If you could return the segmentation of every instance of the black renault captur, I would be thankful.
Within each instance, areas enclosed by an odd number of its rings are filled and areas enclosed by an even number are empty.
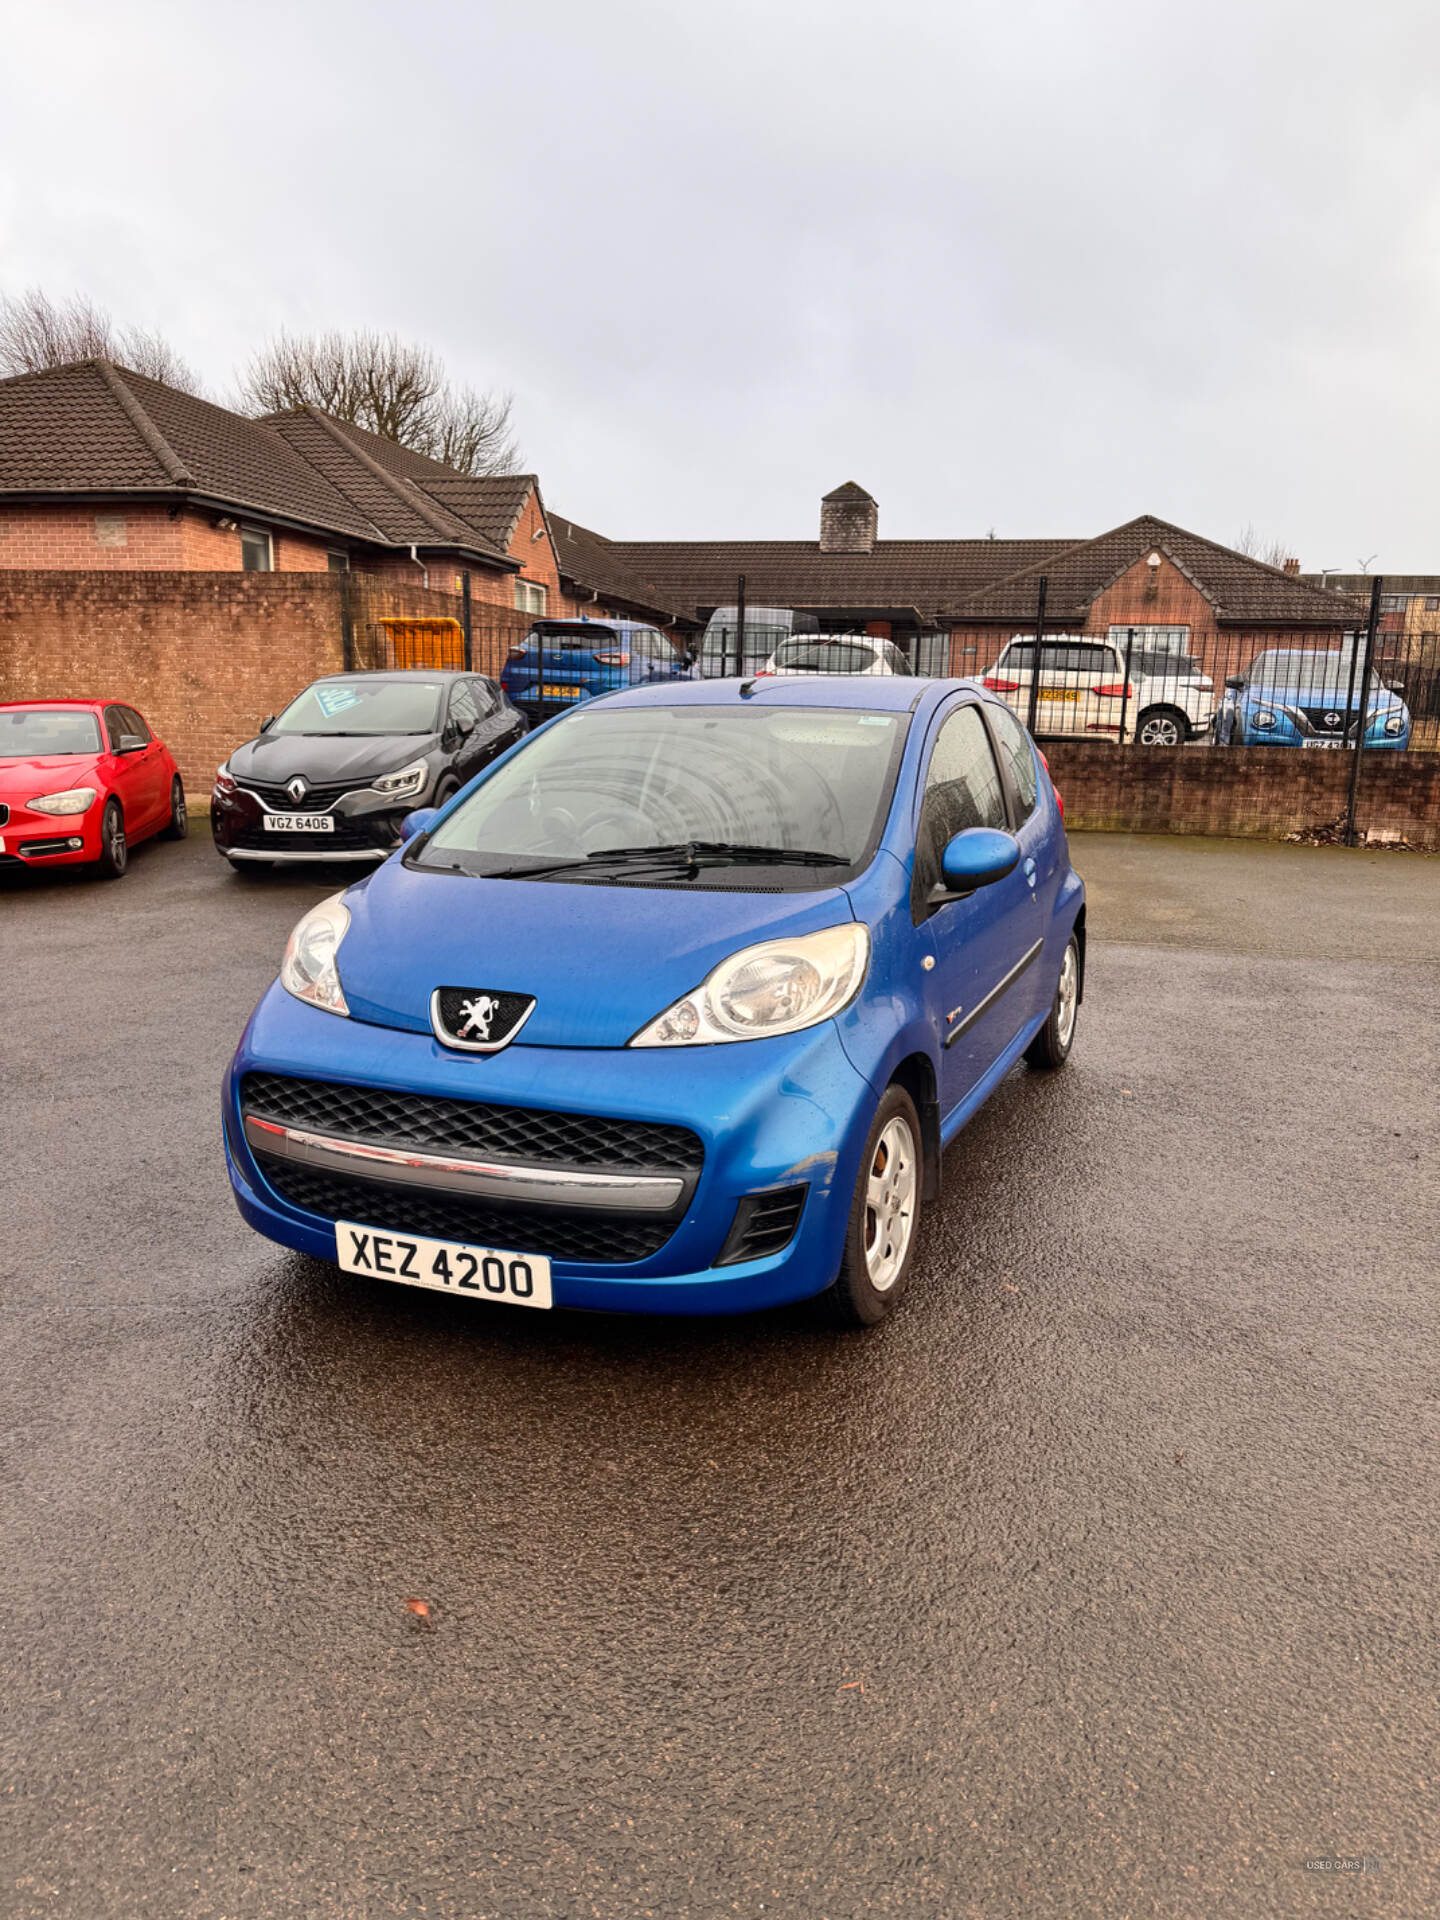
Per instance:
[[[494,680],[471,672],[415,670],[340,674],[318,679],[218,769],[210,806],[215,848],[241,872],[276,863],[318,860],[358,863],[381,861],[398,845],[400,822],[412,809],[439,805],[526,732],[526,720]]]

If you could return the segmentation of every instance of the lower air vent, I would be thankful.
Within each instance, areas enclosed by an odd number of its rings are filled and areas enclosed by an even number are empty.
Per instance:
[[[807,1188],[802,1184],[746,1196],[740,1200],[724,1246],[714,1265],[720,1266],[758,1260],[780,1252],[793,1238],[803,1209]]]

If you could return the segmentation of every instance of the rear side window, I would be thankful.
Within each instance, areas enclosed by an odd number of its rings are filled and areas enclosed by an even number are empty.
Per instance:
[[[453,686],[450,697],[449,708],[449,718],[467,730],[475,724],[479,716],[474,696],[473,683],[461,680]]]
[[[1001,760],[1008,773],[1018,806],[1019,824],[1029,817],[1037,801],[1037,775],[1033,747],[1028,735],[1010,709],[997,703],[987,708],[987,715],[996,738]]]
[[[912,892],[912,910],[921,914],[930,891],[940,878],[940,856],[951,837],[974,826],[1007,829],[1009,824],[999,771],[985,726],[975,705],[965,705],[944,722],[932,752],[923,797]]]
[[[111,752],[119,752],[122,736],[128,731],[125,720],[124,709],[112,706],[105,711],[105,722],[109,745]]]

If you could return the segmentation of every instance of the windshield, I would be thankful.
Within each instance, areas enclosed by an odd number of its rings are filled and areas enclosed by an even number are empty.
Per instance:
[[[284,710],[270,729],[271,733],[318,735],[365,735],[430,734],[439,730],[438,709],[442,683],[363,676],[350,680],[327,680],[311,686]]]
[[[774,656],[777,669],[834,673],[849,673],[862,672],[876,665],[876,649],[865,644],[826,642],[811,638],[807,640],[792,640],[779,647]]]
[[[774,708],[648,707],[576,710],[539,735],[503,765],[427,841],[415,864],[492,875],[520,863],[580,862],[615,849],[670,848],[697,843],[820,855],[816,869],[750,860],[723,882],[761,887],[833,885],[846,869],[868,858],[882,825],[909,716],[821,709]],[[612,877],[598,867],[584,877]]]
[[[0,758],[93,755],[102,751],[97,717],[93,713],[57,709],[0,712]]]
[[[1271,688],[1292,689],[1317,686],[1343,687],[1348,683],[1353,657],[1350,651],[1285,651],[1266,651],[1252,661],[1248,674],[1250,680]]]

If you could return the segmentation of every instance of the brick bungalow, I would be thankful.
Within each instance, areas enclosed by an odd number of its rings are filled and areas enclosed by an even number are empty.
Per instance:
[[[905,643],[926,671],[982,672],[1012,636],[1034,630],[1040,578],[1047,581],[1046,632],[1098,635],[1135,633],[1137,645],[1162,633],[1213,670],[1228,671],[1265,646],[1333,646],[1363,618],[1364,608],[1347,596],[1320,590],[1291,570],[1274,568],[1147,514],[1091,539],[880,540],[877,505],[866,490],[849,481],[822,498],[818,538],[813,541],[606,542],[606,551],[702,622],[716,606],[734,603],[737,577],[744,574],[749,602],[812,611],[826,631],[863,630]]]

